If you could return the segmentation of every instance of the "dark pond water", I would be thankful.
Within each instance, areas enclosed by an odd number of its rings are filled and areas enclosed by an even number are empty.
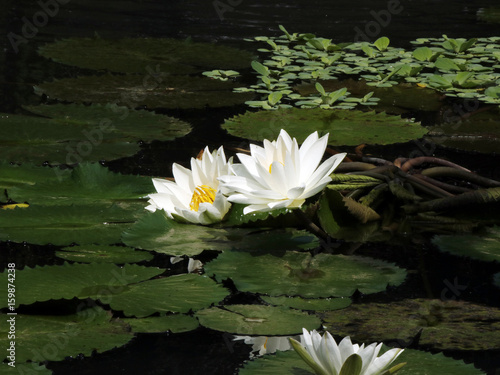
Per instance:
[[[57,12],[16,46],[17,52],[7,36],[11,33],[22,35],[26,19],[32,20],[44,1],[2,0],[0,7],[0,70],[0,111],[18,113],[22,104],[40,104],[40,97],[33,94],[32,86],[53,77],[75,76],[75,70],[51,63],[37,56],[36,48],[47,42],[67,37],[99,35],[103,37],[159,37],[190,38],[252,49],[243,39],[260,35],[277,35],[279,23],[294,32],[309,32],[338,41],[349,41],[366,37],[371,41],[384,35],[391,39],[391,46],[408,47],[409,41],[421,37],[484,37],[500,35],[500,25],[480,22],[477,17],[479,9],[498,5],[498,1],[393,0],[389,1],[323,0],[256,1],[250,0],[195,1],[151,0],[62,0]],[[88,358],[75,358],[47,365],[56,375],[73,374],[183,374],[232,374],[248,356],[248,347],[241,343],[230,342],[226,335],[205,329],[182,334],[142,334],[124,347]],[[500,307],[499,295],[488,280],[492,273],[500,271],[498,265],[460,259],[439,254],[424,240],[421,245],[395,246],[364,246],[359,254],[369,253],[396,263],[411,271],[405,284],[387,293],[355,297],[355,301],[390,301],[411,297],[439,298],[446,287],[444,281],[457,279],[468,287],[455,298]],[[245,108],[232,108],[219,110],[189,111],[172,110],[167,113],[192,123],[195,129],[190,135],[175,142],[155,142],[144,146],[140,153],[131,157],[107,163],[111,169],[125,173],[137,173],[147,175],[169,175],[172,162],[185,162],[207,144],[212,147],[222,144],[240,145],[241,141],[224,133],[218,126],[224,119],[240,112]],[[51,248],[2,243],[0,247],[1,260],[29,265],[58,263]],[[489,177],[500,179],[499,156],[439,149],[435,151],[437,156],[449,158]],[[454,352],[449,354],[473,363],[491,375],[500,374],[500,350],[482,352]],[[370,148],[371,153],[390,159],[409,154],[417,145],[409,143],[404,145]],[[433,118],[424,113],[415,113],[416,118],[431,124]],[[156,259],[159,266],[169,267],[168,257]],[[234,297],[235,302],[248,301],[251,297],[241,294]]]

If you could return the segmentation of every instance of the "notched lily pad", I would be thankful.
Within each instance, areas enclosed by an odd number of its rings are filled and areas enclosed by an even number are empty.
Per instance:
[[[388,115],[384,113],[338,110],[308,109],[289,108],[270,111],[247,112],[243,115],[239,115],[225,121],[222,127],[234,136],[260,141],[264,139],[276,139],[280,130],[284,129],[300,143],[313,131],[317,131],[321,134],[329,133],[329,144],[338,146],[343,145],[356,145],[364,143],[375,144],[388,144],[400,142],[405,142],[422,137],[428,131],[418,123],[395,116]]]
[[[288,251],[282,256],[277,257],[270,254],[255,256],[246,252],[229,251],[219,255],[218,258],[205,265],[205,270],[207,274],[215,276],[216,280],[222,281],[228,278],[232,279],[237,289],[241,291],[265,294],[276,296],[286,295],[291,296],[301,296],[306,298],[349,297],[358,289],[363,293],[373,293],[385,290],[388,284],[397,285],[403,282],[406,272],[392,264],[378,260],[364,257],[323,254],[319,254],[313,257],[308,253],[304,253]]]
[[[479,235],[474,235],[470,234],[466,235],[440,235],[433,238],[432,242],[442,251],[461,256],[468,256],[472,258],[487,261],[495,261],[500,262],[500,227],[487,228]]]
[[[84,76],[76,78],[67,78],[43,83],[35,87],[35,93],[46,94],[49,98],[80,103],[115,103],[132,109],[145,106],[151,109],[160,108],[179,108],[183,109],[213,107],[221,107],[241,104],[253,97],[253,93],[235,93],[231,91],[238,85],[228,81],[212,80],[204,77],[178,76],[172,76],[158,71],[146,86],[144,82],[144,77],[133,75],[117,76],[119,75]]]
[[[173,333],[178,333],[191,331],[199,327],[199,322],[192,316],[181,314],[173,314],[164,316],[143,318],[139,319],[135,318],[123,318],[122,321],[130,325],[134,333],[161,333],[169,331]]]
[[[153,213],[147,213],[141,219],[122,235],[123,242],[129,246],[171,255],[180,255],[193,256],[199,254],[204,250],[216,250],[223,251],[233,249],[267,251],[278,251],[286,249],[309,249],[317,246],[317,239],[304,231],[292,230],[283,230],[261,231],[253,233],[251,229],[233,228],[217,228],[206,226],[179,223],[167,217],[163,211],[159,210]]]
[[[290,297],[284,296],[278,297],[264,296],[259,297],[266,302],[272,305],[279,306],[283,306],[290,307],[296,309],[310,311],[325,311],[342,309],[348,307],[352,302],[350,298],[327,298],[307,299],[299,297]]]
[[[185,122],[171,117],[143,110],[137,111],[113,104],[88,106],[71,104],[67,105],[52,105],[29,106],[25,108],[37,116],[0,114],[0,157],[11,162],[34,162],[40,164],[48,160],[51,164],[74,164],[86,161],[112,160],[120,157],[132,155],[140,150],[139,141],[150,142],[154,140],[172,140],[190,133],[191,126]]]
[[[150,253],[145,251],[139,251],[129,247],[117,246],[95,245],[86,245],[84,246],[74,246],[61,248],[61,251],[56,251],[56,256],[66,260],[85,263],[111,263],[120,264],[133,263],[152,260],[154,256]]]
[[[122,73],[147,73],[148,69],[158,66],[161,71],[171,74],[190,74],[210,69],[235,69],[248,67],[252,59],[252,54],[246,51],[221,45],[207,43],[193,42],[189,40],[164,39],[154,38],[133,38],[113,39],[91,38],[74,38],[61,40],[41,46],[38,51],[40,55],[65,64],[90,69]]]
[[[66,264],[59,266],[39,266],[16,271],[15,285],[17,290],[22,292],[16,294],[16,307],[20,305],[27,305],[38,302],[61,299],[71,299],[76,297],[81,299],[92,298],[102,298],[119,293],[125,290],[129,284],[149,279],[162,273],[165,270],[154,267],[146,267],[135,265],[127,265],[120,267],[113,264]],[[7,307],[7,287],[0,291],[0,307]],[[0,275],[0,279],[7,286],[8,273],[4,271]]]
[[[445,301],[434,300],[414,299],[386,304],[372,303],[352,305],[345,310],[325,313],[323,317],[327,328],[333,335],[350,336],[359,341],[368,342],[378,341],[410,343],[420,334],[418,343],[434,349],[447,350],[487,350],[500,348],[500,310],[496,308],[472,304],[467,302],[450,300]]]
[[[71,315],[15,315],[16,326],[15,351],[16,362],[32,361],[34,362],[59,361],[68,356],[76,356],[80,354],[88,357],[94,352],[100,353],[124,345],[133,338],[133,334],[125,323],[112,319],[111,313],[96,306],[92,308],[82,309],[79,313]],[[0,345],[4,348],[9,348],[10,342],[8,338],[9,316],[2,314],[2,321],[0,325],[1,336]],[[2,354],[3,360],[9,353],[5,350]],[[25,374],[31,374],[28,370]]]
[[[211,329],[242,335],[294,335],[302,332],[302,327],[310,330],[316,329],[320,326],[321,322],[316,316],[287,308],[257,305],[228,305],[222,308],[215,307],[198,311],[196,315],[201,325]]]
[[[113,310],[123,311],[126,316],[146,317],[155,313],[173,312],[184,313],[197,310],[208,307],[213,303],[217,303],[230,294],[228,290],[207,277],[194,274],[183,274],[157,279],[139,283],[131,286],[119,294],[113,296],[109,303]]]

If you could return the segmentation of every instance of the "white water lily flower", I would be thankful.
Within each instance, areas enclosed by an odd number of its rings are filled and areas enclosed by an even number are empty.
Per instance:
[[[379,357],[377,356],[383,344],[372,343],[366,347],[364,345],[352,344],[349,337],[345,337],[338,345],[329,332],[326,332],[322,337],[318,332],[314,330],[309,333],[306,329],[303,329],[303,334],[301,337],[301,343],[291,339],[291,343],[296,351],[314,370],[319,375],[339,375],[347,359],[354,354],[358,355],[362,362],[360,371],[355,371],[355,375],[377,375],[385,373],[387,367],[402,353],[404,349],[396,348],[389,350]],[[406,363],[401,363],[391,368],[389,373],[393,374],[402,367]]]
[[[201,158],[191,158],[191,170],[174,163],[172,168],[175,182],[163,179],[153,178],[153,183],[158,193],[148,195],[150,205],[145,208],[152,212],[163,208],[169,217],[192,223],[205,225],[220,222],[229,209],[231,205],[220,189],[218,177],[231,174],[232,159],[227,161],[222,147],[212,152],[206,146]]]
[[[345,153],[334,155],[320,165],[328,142],[328,134],[319,138],[317,131],[309,135],[300,148],[295,138],[291,138],[285,130],[281,130],[278,139],[272,142],[264,139],[263,146],[250,145],[251,155],[237,154],[241,164],[233,164],[234,176],[222,176],[220,179],[229,194],[229,201],[249,205],[242,211],[246,214],[256,211],[267,211],[284,207],[293,208],[300,207],[306,199],[320,192],[331,180],[329,176],[345,157]]]

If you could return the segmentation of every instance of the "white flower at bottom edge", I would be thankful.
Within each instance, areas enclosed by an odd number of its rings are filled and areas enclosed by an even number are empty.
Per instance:
[[[328,141],[328,134],[320,138],[317,132],[310,134],[299,148],[297,140],[291,138],[285,130],[281,130],[278,139],[272,142],[264,139],[263,146],[250,145],[251,155],[237,154],[241,164],[233,164],[234,176],[222,176],[220,179],[225,190],[229,195],[228,200],[234,203],[247,204],[242,213],[246,214],[256,211],[267,211],[284,207],[293,208],[300,207],[306,199],[320,192],[331,180],[330,175],[345,157],[345,153],[335,155],[321,163]]]
[[[292,345],[299,355],[314,369],[317,374],[326,375],[338,375],[347,359],[354,354],[360,355],[362,362],[362,366],[359,375],[378,375],[384,372],[389,365],[402,353],[404,349],[396,348],[389,350],[379,357],[377,356],[383,344],[373,343],[367,346],[355,344],[351,343],[350,337],[344,337],[338,345],[329,332],[326,332],[322,337],[318,332],[314,330],[309,333],[306,329],[303,329],[303,334],[301,337],[301,343],[291,340]],[[395,366],[394,373],[404,365],[402,364]]]
[[[221,221],[231,205],[227,199],[220,190],[218,176],[233,174],[231,168],[232,160],[227,161],[222,147],[212,152],[206,147],[200,159],[191,158],[191,170],[174,163],[172,169],[175,181],[153,178],[153,183],[158,193],[149,194],[149,205],[146,209],[153,212],[159,209],[164,209],[168,216],[182,222],[207,225]]]

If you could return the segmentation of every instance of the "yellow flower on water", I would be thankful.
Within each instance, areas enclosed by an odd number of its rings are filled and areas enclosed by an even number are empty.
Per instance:
[[[162,208],[170,218],[174,218],[180,221],[206,225],[221,221],[224,216],[228,211],[231,205],[220,190],[218,177],[231,174],[231,160],[227,161],[222,147],[212,152],[206,147],[203,153],[197,158],[191,158],[191,170],[174,163],[172,168],[175,182],[163,179],[154,178],[153,183],[158,193],[148,195],[150,205],[145,208],[152,212]]]

